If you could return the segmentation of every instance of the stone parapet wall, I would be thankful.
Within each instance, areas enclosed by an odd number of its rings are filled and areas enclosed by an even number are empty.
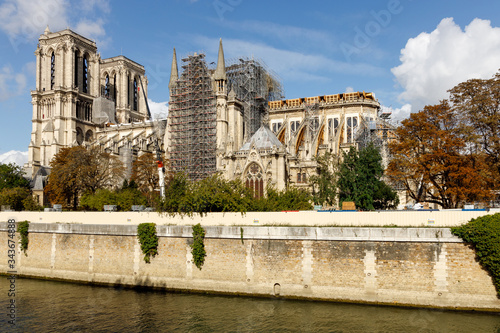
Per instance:
[[[38,277],[128,286],[148,286],[170,290],[323,300],[440,308],[500,311],[500,303],[490,276],[476,263],[474,250],[455,236],[446,228],[326,228],[304,227],[206,227],[205,245],[207,256],[201,271],[193,264],[191,255],[192,229],[187,226],[157,226],[159,238],[158,255],[152,259],[150,264],[145,264],[136,235],[136,225],[92,225],[32,223],[30,229],[27,257],[18,250],[16,261],[17,273],[22,276]],[[0,222],[0,249],[7,254],[7,224]],[[0,273],[8,273],[7,255],[0,262]]]
[[[458,226],[467,222],[472,218],[500,212],[500,209],[492,209],[488,211],[473,211],[451,210],[427,211],[386,211],[362,212],[340,211],[323,212],[313,211],[279,212],[216,213],[209,213],[203,216],[196,214],[189,216],[176,214],[175,216],[153,212],[0,212],[0,222],[4,222],[11,218],[21,222],[25,220],[35,223],[66,223],[112,225],[136,225],[146,222],[153,222],[159,225],[193,225],[199,223],[204,226],[330,226],[353,227],[381,227],[385,226],[404,227],[449,227]]]

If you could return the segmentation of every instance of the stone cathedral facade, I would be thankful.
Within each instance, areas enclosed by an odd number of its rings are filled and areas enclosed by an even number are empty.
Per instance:
[[[391,135],[391,128],[381,115],[379,104],[372,93],[354,92],[284,100],[280,82],[258,60],[240,58],[237,63],[226,64],[221,40],[215,69],[208,66],[202,54],[195,54],[182,59],[183,72],[179,73],[175,48],[169,85],[170,95],[168,119],[157,122],[149,121],[147,111],[147,78],[143,66],[123,56],[102,59],[94,42],[68,29],[53,33],[47,27],[36,48],[36,88],[31,92],[33,109],[31,138],[29,146],[29,163],[24,167],[33,180],[33,190],[41,203],[46,203],[42,193],[51,160],[61,148],[79,145],[97,145],[108,152],[119,156],[131,172],[131,161],[145,151],[153,151],[156,138],[166,155],[170,172],[186,172],[194,181],[218,172],[228,180],[239,179],[254,190],[256,196],[264,195],[266,186],[271,185],[281,190],[289,186],[309,188],[309,178],[316,173],[315,157],[326,152],[338,154],[352,146],[374,141],[384,147]]]
[[[257,196],[264,196],[267,185],[271,185],[280,190],[292,186],[310,189],[308,178],[316,174],[316,157],[327,152],[338,155],[352,146],[358,146],[372,142],[379,145],[386,161],[387,143],[392,135],[392,127],[386,120],[389,115],[380,113],[380,104],[372,93],[356,92],[292,99],[275,98],[277,86],[271,74],[254,60],[241,59],[235,64],[226,64],[221,40],[216,69],[209,69],[203,61],[204,55],[195,54],[182,59],[184,71],[179,75],[176,55],[174,50],[170,83],[170,100],[167,136],[167,155],[176,171],[185,171],[193,179],[198,179],[199,174],[207,175],[219,172],[228,180],[239,179],[252,189]],[[191,87],[202,87],[194,93]]]
[[[144,67],[124,56],[117,56],[103,60],[97,50],[96,43],[68,29],[57,32],[51,32],[48,27],[40,37],[36,52],[36,88],[31,93],[33,110],[31,139],[29,146],[29,160],[24,170],[33,178],[34,193],[38,196],[41,203],[46,203],[43,197],[44,178],[47,174],[51,159],[58,153],[61,148],[79,145],[98,145],[108,152],[118,155],[129,168],[130,173],[131,160],[143,151],[153,150],[155,137],[153,133],[154,124],[148,118],[145,97],[147,93],[147,80]],[[156,122],[156,128],[160,134],[165,126],[165,121]]]

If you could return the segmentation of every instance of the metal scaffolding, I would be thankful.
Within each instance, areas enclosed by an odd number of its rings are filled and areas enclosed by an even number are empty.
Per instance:
[[[244,141],[247,141],[261,126],[263,121],[268,114],[268,101],[280,100],[284,98],[283,88],[278,76],[267,68],[263,61],[254,59],[244,58],[239,58],[226,61],[226,73],[228,80],[229,89],[234,91],[238,99],[243,102],[244,134]]]
[[[170,149],[170,164],[173,172],[186,172],[191,180],[199,180],[211,175],[216,172],[216,109],[215,96],[212,86],[211,75],[205,61],[205,54],[195,54],[182,59],[183,72],[171,92],[168,121],[171,144]]]

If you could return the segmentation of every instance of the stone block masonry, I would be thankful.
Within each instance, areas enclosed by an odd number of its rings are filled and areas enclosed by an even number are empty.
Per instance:
[[[201,271],[192,262],[191,250],[192,230],[190,226],[157,226],[159,241],[158,255],[152,259],[150,264],[145,263],[137,239],[135,225],[98,225],[31,223],[27,256],[18,251],[18,274],[23,276],[129,286],[145,286],[171,290],[348,302],[500,312],[500,302],[490,276],[477,262],[472,248],[451,234],[448,228],[360,228],[306,227],[206,226],[205,247],[208,255]],[[0,248],[7,254],[7,223],[0,223]],[[6,256],[0,262],[0,273],[8,273]]]

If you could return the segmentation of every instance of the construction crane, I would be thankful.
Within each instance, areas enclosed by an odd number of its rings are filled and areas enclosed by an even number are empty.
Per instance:
[[[148,116],[151,121],[153,125],[152,129],[153,129],[154,140],[156,157],[156,162],[158,167],[159,179],[160,195],[162,199],[165,197],[165,169],[162,158],[161,154],[161,150],[159,144],[159,139],[153,122],[153,118],[151,114],[149,106],[143,85],[141,77],[139,76],[140,83],[144,98],[146,105]]]

